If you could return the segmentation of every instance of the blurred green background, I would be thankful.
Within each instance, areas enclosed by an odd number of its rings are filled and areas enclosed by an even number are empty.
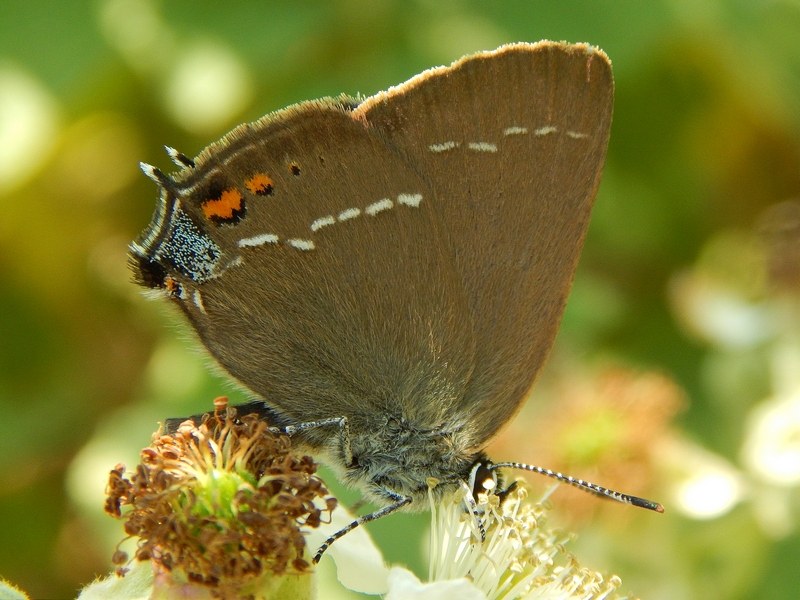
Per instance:
[[[608,160],[585,250],[559,340],[529,406],[491,450],[498,459],[528,460],[663,501],[668,512],[661,516],[609,505],[567,489],[554,494],[552,517],[580,535],[570,547],[583,564],[621,575],[625,589],[644,598],[794,598],[800,589],[800,319],[800,4],[797,0],[499,1],[396,0],[304,2],[221,2],[125,0],[43,1],[3,0],[0,7],[0,450],[0,573],[38,598],[73,596],[78,587],[110,569],[110,555],[123,530],[101,512],[104,477],[118,461],[131,465],[161,418],[207,410],[214,395],[229,392],[234,403],[245,398],[208,371],[206,361],[166,303],[146,300],[131,282],[126,263],[126,244],[149,222],[156,189],[137,169],[140,159],[170,170],[163,143],[193,155],[234,126],[296,101],[344,92],[370,94],[403,81],[423,69],[508,42],[547,39],[589,42],[606,50],[615,65],[616,106]],[[425,517],[399,515],[368,526],[390,561],[409,564],[424,578]]]

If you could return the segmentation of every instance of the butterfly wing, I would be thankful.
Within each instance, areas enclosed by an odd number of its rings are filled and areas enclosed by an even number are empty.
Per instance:
[[[229,373],[291,422],[347,416],[353,431],[365,435],[391,418],[420,429],[460,431],[469,445],[480,446],[517,409],[547,353],[559,321],[582,242],[605,151],[611,112],[611,77],[606,57],[583,46],[521,44],[463,59],[451,67],[433,70],[359,105],[345,99],[308,102],[236,129],[171,179],[149,168],[163,190],[152,223],[131,247],[132,263],[140,283],[165,290],[185,313],[208,350]],[[314,433],[318,445],[331,436],[330,431]]]
[[[473,440],[481,447],[519,408],[547,355],[559,325],[585,235],[606,152],[612,115],[613,83],[609,61],[603,52],[586,46],[543,42],[536,44],[516,44],[466,58],[447,68],[428,70],[407,83],[366,100],[355,111],[388,139],[423,176],[434,193],[441,232],[468,301],[468,325],[474,333],[475,349],[474,368],[457,411],[469,414]]]
[[[355,432],[367,432],[382,419],[392,418],[437,426],[462,398],[474,361],[473,333],[465,321],[466,303],[447,246],[442,246],[433,193],[421,176],[340,101],[310,102],[276,113],[257,123],[239,128],[198,156],[195,165],[165,183],[154,221],[132,248],[139,280],[167,288],[189,319],[207,349],[230,374],[277,409],[290,422],[347,416]],[[332,430],[313,434],[330,439]]]

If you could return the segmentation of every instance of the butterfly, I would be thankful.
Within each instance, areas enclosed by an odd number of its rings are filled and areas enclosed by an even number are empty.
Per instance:
[[[214,360],[257,399],[248,406],[336,470],[344,482],[357,488],[380,507],[331,537],[318,551],[316,561],[333,541],[357,525],[399,510],[424,510],[432,477],[440,482],[432,493],[441,496],[466,481],[477,494],[486,478],[498,481],[497,468],[510,467],[537,471],[598,494],[657,511],[661,505],[537,467],[509,462],[493,463],[482,450],[521,407],[553,343],[575,271],[605,159],[612,114],[614,79],[605,53],[587,45],[543,42],[512,44],[462,58],[450,66],[430,69],[395,87],[365,99],[342,97],[303,102],[240,126],[192,158],[168,147],[168,154],[181,170],[171,175],[144,163],[143,172],[158,184],[161,193],[151,223],[130,246],[130,261],[138,283],[162,292],[179,307]]]

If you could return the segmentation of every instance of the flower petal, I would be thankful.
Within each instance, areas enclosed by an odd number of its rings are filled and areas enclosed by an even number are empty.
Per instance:
[[[153,570],[150,562],[133,560],[129,570],[125,577],[120,577],[113,573],[103,579],[98,580],[88,585],[82,589],[78,597],[79,600],[103,600],[109,598],[114,598],[122,600],[144,600],[151,597],[153,590]]]
[[[365,527],[359,526],[332,544],[323,557],[329,555],[336,564],[337,576],[341,584],[354,591],[369,594],[383,594],[387,592],[389,571],[384,562],[381,552],[373,541]],[[309,552],[313,554],[326,538],[343,528],[356,518],[340,505],[333,511],[331,524],[323,524],[318,528],[309,531],[306,541]]]
[[[462,600],[486,600],[486,595],[468,580],[464,578],[428,583],[423,583],[412,573],[405,568],[395,567],[390,570],[388,578],[389,590],[384,600],[441,600],[455,598]]]

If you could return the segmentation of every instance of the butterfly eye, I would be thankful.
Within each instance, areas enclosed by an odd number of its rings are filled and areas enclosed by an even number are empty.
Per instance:
[[[468,482],[468,486],[472,491],[473,498],[477,500],[479,494],[484,494],[497,488],[499,482],[497,472],[491,468],[492,464],[484,457],[481,458],[475,462],[471,470]]]

